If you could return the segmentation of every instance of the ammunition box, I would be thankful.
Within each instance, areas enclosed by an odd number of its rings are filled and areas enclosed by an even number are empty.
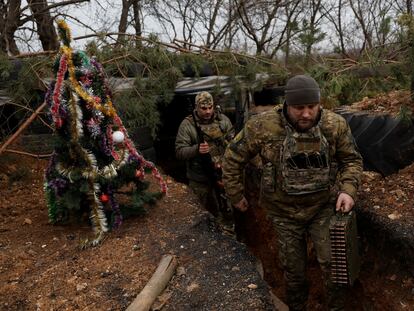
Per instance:
[[[329,230],[330,230],[331,248],[331,279],[333,283],[353,286],[354,281],[357,279],[360,269],[360,257],[358,247],[358,241],[357,228],[356,213],[352,211],[346,214],[337,213],[331,218]]]

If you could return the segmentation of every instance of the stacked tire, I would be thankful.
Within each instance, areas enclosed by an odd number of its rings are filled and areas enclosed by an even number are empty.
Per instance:
[[[336,111],[343,116],[347,121],[351,129],[357,145],[360,151],[364,161],[364,169],[378,172],[385,176],[395,173],[414,162],[414,122],[409,122],[403,121],[389,115],[381,114],[382,115],[366,112],[351,112],[346,110]]]

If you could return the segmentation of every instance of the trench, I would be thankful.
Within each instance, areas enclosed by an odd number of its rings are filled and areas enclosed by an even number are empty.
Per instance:
[[[395,306],[389,299],[382,297],[381,291],[389,289],[377,281],[394,274],[404,277],[414,276],[412,261],[414,254],[414,234],[402,236],[396,228],[391,228],[382,223],[374,213],[357,207],[358,223],[358,235],[360,254],[362,259],[360,276],[349,290],[349,295],[355,299],[347,301],[347,310],[394,310]],[[247,245],[250,251],[261,264],[262,276],[274,295],[285,302],[285,286],[282,269],[278,259],[277,238],[271,223],[266,217],[264,209],[259,206],[258,199],[260,180],[260,170],[249,165],[246,169],[247,181],[245,187],[245,195],[251,207],[245,212],[234,211],[235,228],[237,240]],[[310,289],[308,305],[309,310],[321,310],[325,300],[322,276],[313,248],[308,246],[308,256],[307,277],[309,281]],[[157,163],[164,172],[180,182],[186,183],[185,170],[185,164],[174,158],[173,143],[169,144],[156,145],[157,155]]]

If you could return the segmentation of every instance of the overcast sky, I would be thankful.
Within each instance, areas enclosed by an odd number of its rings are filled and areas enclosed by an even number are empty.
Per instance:
[[[71,18],[66,16],[62,16],[69,26],[71,30],[73,38],[90,34],[93,34],[92,29],[105,32],[117,32],[119,20],[121,14],[122,4],[121,0],[113,0],[113,5],[109,5],[104,1],[91,0],[90,2],[86,2],[78,5],[72,5],[58,9],[65,14],[75,17]],[[144,36],[154,32],[160,35],[160,29],[157,28],[157,24],[148,16],[144,16],[144,28],[143,30]],[[21,39],[19,46],[21,52],[36,51],[41,51],[41,44],[34,36],[30,41],[30,46],[23,44]],[[73,46],[78,49],[83,49],[86,42],[92,40],[92,38],[84,40],[77,40],[73,42]],[[24,31],[19,31],[18,36],[26,40],[30,39]],[[27,5],[26,0],[23,0],[21,8]],[[53,1],[47,1],[50,3],[57,2],[61,2],[61,0],[57,0]],[[128,32],[133,32],[133,29],[128,29]],[[167,37],[163,38],[168,41]],[[30,14],[29,10],[26,14]]]

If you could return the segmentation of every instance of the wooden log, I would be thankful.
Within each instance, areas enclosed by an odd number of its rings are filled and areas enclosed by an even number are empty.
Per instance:
[[[143,289],[137,296],[134,300],[128,307],[125,311],[148,311],[151,307],[158,295],[161,294],[172,277],[175,272],[177,265],[177,261],[175,256],[169,255],[165,255],[161,260],[156,270],[146,285]]]
[[[33,113],[18,129],[0,148],[0,155],[6,150],[8,146],[14,142],[20,135],[33,121],[41,112],[46,106],[47,105],[46,101],[38,107]]]
[[[289,307],[281,300],[271,291],[269,291],[272,301],[274,305],[275,311],[289,311]]]
[[[34,154],[18,150],[10,149],[5,149],[4,152],[6,152],[18,154],[32,157],[39,158],[48,158],[52,156],[53,154],[54,153],[46,154]]]

